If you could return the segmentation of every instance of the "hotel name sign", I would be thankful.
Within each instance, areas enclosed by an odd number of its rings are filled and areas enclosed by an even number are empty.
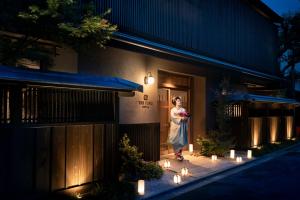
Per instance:
[[[149,101],[148,99],[148,95],[144,95],[143,100],[138,100],[137,103],[140,107],[144,109],[149,109],[152,105],[153,107],[153,101]]]

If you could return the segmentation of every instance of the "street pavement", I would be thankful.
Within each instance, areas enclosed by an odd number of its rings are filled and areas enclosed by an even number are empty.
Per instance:
[[[256,199],[263,200],[300,200],[300,146],[295,149],[289,150],[286,154],[282,155],[264,163],[250,168],[212,183],[176,197],[174,200],[187,200],[191,199],[208,200],[256,200]]]

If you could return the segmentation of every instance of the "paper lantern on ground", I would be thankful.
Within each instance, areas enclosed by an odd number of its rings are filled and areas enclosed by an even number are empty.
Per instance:
[[[181,176],[176,174],[175,176],[174,174],[173,180],[175,184],[180,184],[181,182]]]
[[[144,195],[145,191],[145,181],[143,180],[138,180],[138,194],[140,195]]]
[[[188,174],[188,168],[184,167],[181,169],[181,175],[183,176],[187,176]]]
[[[216,161],[217,159],[217,155],[212,155],[211,159],[213,160],[211,161]]]
[[[242,157],[240,156],[239,155],[236,159],[237,164],[238,163],[241,163],[242,161]]]
[[[235,150],[230,150],[230,158],[234,159],[235,157]]]
[[[192,153],[193,153],[193,144],[189,144],[189,152]]]
[[[248,159],[252,159],[252,150],[248,150],[247,153],[247,157]]]
[[[165,160],[163,164],[164,168],[170,168],[170,164],[171,165],[169,160]]]

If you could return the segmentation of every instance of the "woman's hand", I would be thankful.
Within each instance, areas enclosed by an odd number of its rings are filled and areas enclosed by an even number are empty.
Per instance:
[[[180,117],[181,121],[187,121],[188,118],[186,117]]]

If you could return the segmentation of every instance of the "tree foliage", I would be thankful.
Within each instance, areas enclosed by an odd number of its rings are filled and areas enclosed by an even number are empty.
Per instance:
[[[288,76],[291,82],[291,87],[289,87],[289,96],[290,96],[294,97],[295,95],[294,87],[296,78],[299,78],[299,73],[297,73],[295,68],[296,64],[300,62],[300,12],[297,13],[293,15],[289,15],[285,16],[283,21],[279,29],[280,41],[280,52],[279,56],[281,64],[280,70],[284,76]]]
[[[0,31],[0,63],[9,65],[13,65],[19,58],[38,59],[43,61],[50,66],[52,58],[55,52],[41,41],[51,41],[58,45],[68,45],[77,51],[95,44],[102,49],[117,29],[117,26],[110,23],[105,17],[111,13],[110,9],[100,14],[97,13],[94,5],[94,1],[64,0],[50,0],[44,1],[32,0],[24,1],[20,0],[12,2],[8,0],[3,0],[0,4],[2,7],[2,12],[0,15],[1,20]],[[16,37],[12,37],[12,35],[6,32],[21,34]]]
[[[285,16],[280,28],[280,55],[281,61],[285,62],[287,64],[283,67],[282,71],[284,72],[289,69],[293,67],[296,63],[300,62],[300,12],[297,13],[293,15],[289,15]]]

